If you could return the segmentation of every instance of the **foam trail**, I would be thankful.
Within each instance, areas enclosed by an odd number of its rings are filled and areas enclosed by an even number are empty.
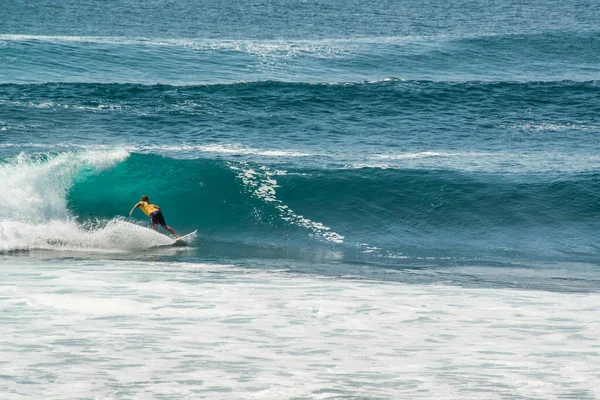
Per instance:
[[[282,219],[290,224],[305,228],[312,232],[311,236],[319,238],[331,243],[340,244],[344,243],[344,236],[332,231],[330,227],[326,226],[320,222],[316,222],[297,214],[280,200],[276,198],[277,181],[272,177],[282,172],[273,171],[264,166],[257,171],[251,168],[246,168],[247,163],[241,163],[241,167],[230,165],[230,168],[237,173],[237,176],[254,196],[274,205],[278,211]]]
[[[160,246],[167,246],[173,244],[173,240],[166,236],[141,226],[117,218],[109,221],[105,224],[99,224],[95,227],[82,225],[72,220],[55,220],[44,223],[33,224],[16,221],[0,221],[0,252],[35,249],[80,251],[93,252],[126,252],[140,250]]]

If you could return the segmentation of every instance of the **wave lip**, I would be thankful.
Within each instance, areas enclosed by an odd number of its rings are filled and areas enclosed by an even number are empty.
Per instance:
[[[579,173],[592,172],[600,169],[600,156],[591,151],[574,154],[560,151],[535,151],[517,152],[482,150],[461,151],[437,149],[419,151],[389,152],[376,151],[370,154],[349,154],[345,151],[330,149],[327,154],[316,151],[289,148],[284,149],[250,146],[239,143],[197,144],[185,143],[164,145],[160,144],[121,145],[116,151],[113,146],[96,144],[56,143],[30,143],[0,143],[0,149],[5,148],[10,150],[73,152],[74,156],[61,155],[44,168],[50,168],[52,163],[60,164],[68,158],[74,157],[72,167],[90,157],[107,157],[106,162],[110,163],[110,157],[115,157],[115,161],[122,161],[124,156],[133,153],[165,156],[176,159],[252,160],[259,163],[268,160],[279,160],[292,163],[299,158],[304,165],[350,170],[355,169],[434,169],[459,171],[518,174],[523,173],[535,174],[546,173]],[[0,205],[4,199],[18,198],[17,196],[0,196]],[[0,170],[0,177],[8,173],[8,167]],[[552,125],[543,129],[560,129],[563,127]],[[24,161],[31,156],[22,155]],[[519,126],[514,129],[524,129]],[[4,178],[7,183],[10,178]]]
[[[66,193],[71,186],[76,175],[81,174],[97,173],[127,158],[129,153],[123,150],[111,151],[87,151],[76,153],[63,153],[55,155],[29,155],[22,153],[12,159],[0,164],[0,176],[4,187],[0,195],[0,220],[32,221],[36,222],[59,218],[63,219],[69,216],[66,200]]]

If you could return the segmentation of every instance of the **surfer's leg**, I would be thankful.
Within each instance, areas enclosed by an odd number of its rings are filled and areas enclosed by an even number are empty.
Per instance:
[[[162,225],[164,229],[171,233],[173,235],[177,238],[181,237],[171,228],[165,224],[166,225]]]

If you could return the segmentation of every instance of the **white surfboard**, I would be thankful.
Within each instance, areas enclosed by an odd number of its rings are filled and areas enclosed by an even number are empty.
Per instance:
[[[178,237],[180,238],[175,239],[175,243],[179,244],[180,243],[188,243],[192,238],[193,240],[193,234],[194,236],[197,232],[197,230],[183,236]]]

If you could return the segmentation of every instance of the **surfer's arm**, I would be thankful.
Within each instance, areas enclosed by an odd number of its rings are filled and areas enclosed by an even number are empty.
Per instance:
[[[131,217],[132,215],[132,214],[135,210],[136,209],[140,206],[140,205],[139,201],[132,209],[129,214]]]

